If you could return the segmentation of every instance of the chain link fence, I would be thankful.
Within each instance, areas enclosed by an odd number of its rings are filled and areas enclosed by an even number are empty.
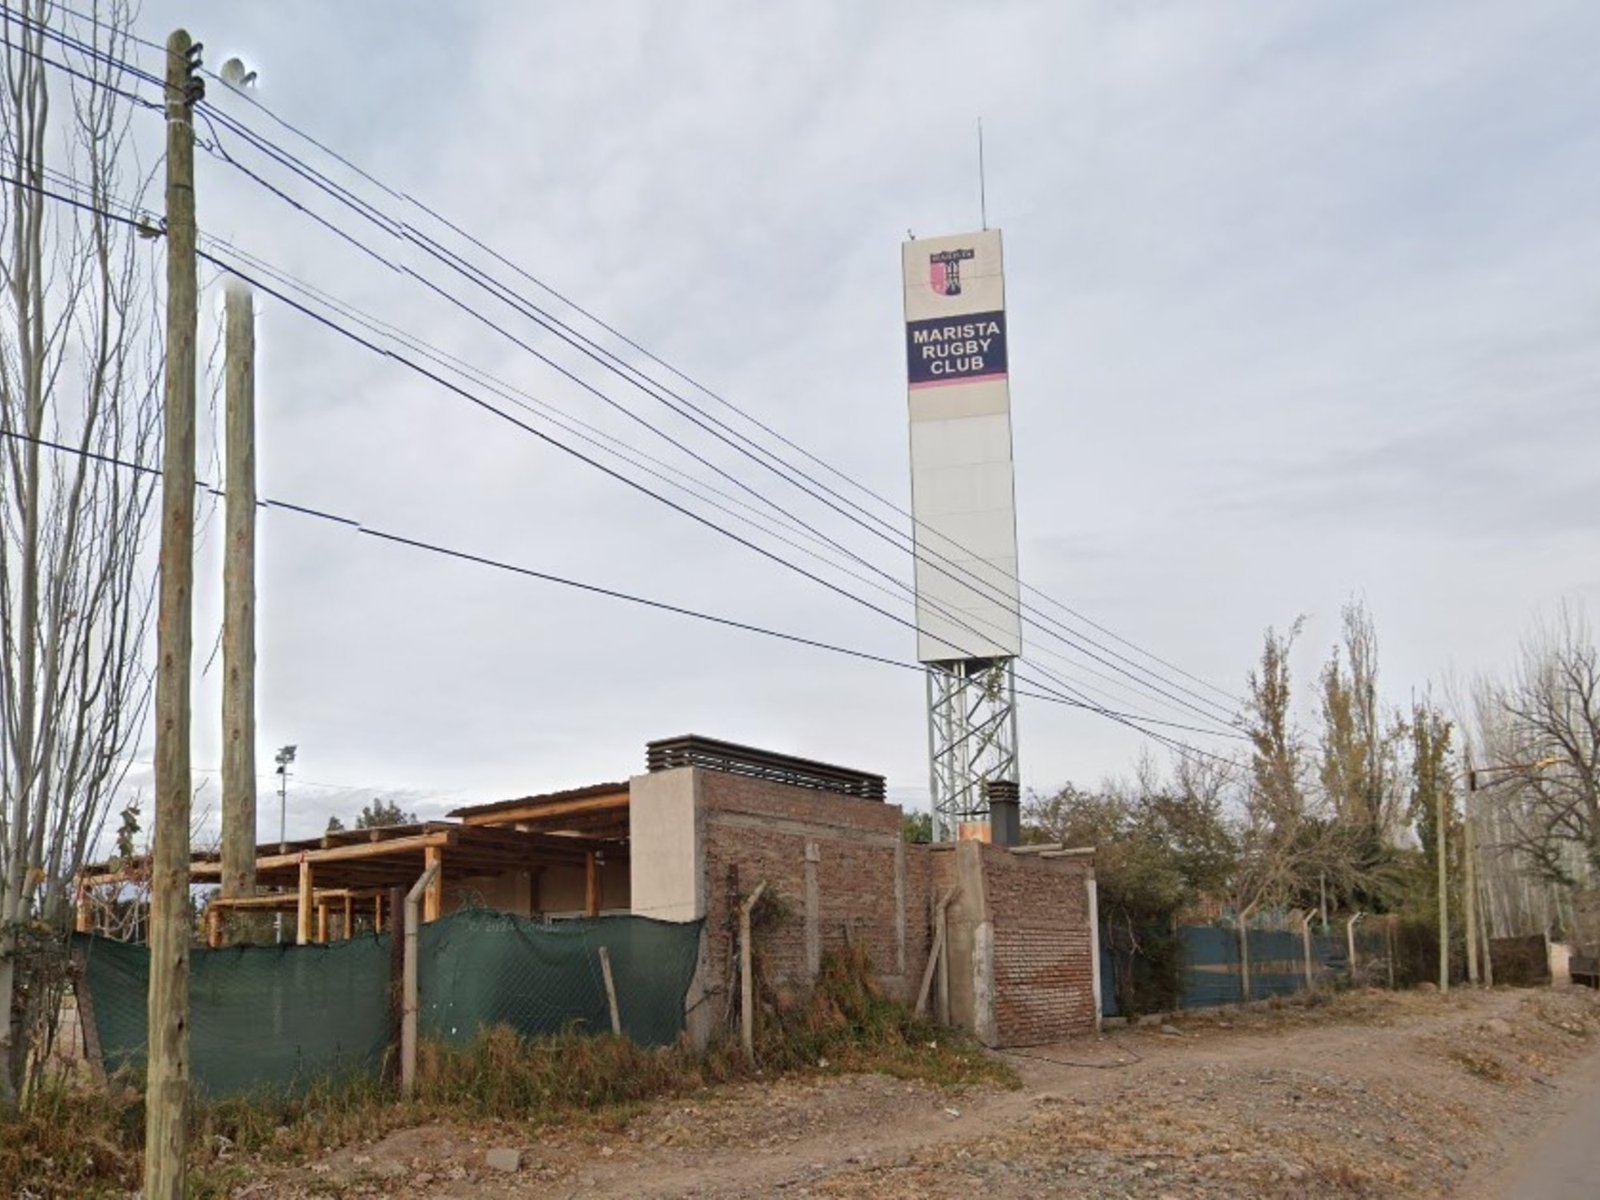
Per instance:
[[[1308,988],[1306,939],[1299,929],[1252,927],[1248,932],[1248,997],[1246,992],[1240,931],[1232,926],[1206,925],[1154,931],[1134,941],[1136,947],[1160,947],[1175,958],[1177,969],[1155,986],[1133,987],[1132,1000],[1139,1011],[1210,1007],[1292,994]],[[1392,933],[1385,924],[1358,924],[1354,932],[1356,963],[1350,961],[1350,937],[1339,929],[1343,921],[1335,921],[1327,933],[1317,932],[1314,922],[1310,940],[1310,978],[1318,983],[1337,982],[1380,987],[1393,982],[1394,966]],[[1101,955],[1102,1014],[1121,1016],[1129,981],[1138,986],[1153,975],[1127,959],[1138,957],[1139,950],[1124,956],[1103,945]]]
[[[459,1045],[500,1023],[530,1038],[576,1027],[595,1033],[610,1031],[610,1011],[599,950],[607,948],[623,1033],[642,1045],[670,1044],[684,1029],[686,997],[699,955],[701,922],[673,923],[626,915],[544,923],[485,909],[465,909],[423,926],[419,933],[419,1026],[422,1037]],[[320,945],[193,948],[190,957],[190,1071],[198,1090],[213,1098],[262,1091],[299,1091],[318,1081],[379,1076],[397,1036],[400,961],[387,933]],[[74,937],[79,1016],[105,1070],[143,1075],[147,1049],[148,947],[89,935]]]
[[[574,1024],[595,1033],[611,1029],[600,951],[603,946],[608,952],[623,1034],[641,1045],[669,1045],[684,1028],[684,1002],[698,960],[701,922],[675,923],[634,916],[614,916],[543,924],[489,909],[471,909],[424,926],[419,935],[420,1036],[452,1044],[470,1041],[480,1029],[503,1023],[527,1037],[557,1033]]]

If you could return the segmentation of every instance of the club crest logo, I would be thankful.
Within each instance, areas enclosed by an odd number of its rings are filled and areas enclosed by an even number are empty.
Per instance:
[[[962,262],[975,258],[975,250],[962,248],[937,252],[929,255],[929,285],[934,294],[942,296],[956,296],[962,293],[960,267]]]

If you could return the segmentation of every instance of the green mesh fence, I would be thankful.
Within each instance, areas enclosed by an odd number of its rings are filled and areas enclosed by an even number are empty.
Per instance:
[[[643,1045],[670,1044],[684,1028],[684,1001],[698,959],[700,923],[668,923],[627,915],[545,924],[485,909],[469,909],[423,926],[419,935],[420,1036],[460,1044],[486,1026],[504,1023],[531,1037],[576,1025],[596,1034],[611,1029],[598,949],[608,949],[624,1034]],[[196,948],[191,951],[191,1077],[203,1094],[218,1097],[264,1090],[294,1091],[316,1081],[360,1075],[376,1078],[394,1038],[390,937],[385,934],[322,945]],[[85,967],[83,979],[107,1071],[129,1068],[142,1074],[147,1050],[148,947],[77,934],[73,944]]]
[[[453,1043],[469,1040],[483,1027],[503,1023],[528,1036],[554,1033],[575,1024],[591,1032],[610,1031],[610,1021],[599,950],[608,948],[623,1033],[641,1045],[663,1045],[672,1042],[684,1028],[684,1001],[698,958],[700,922],[674,923],[633,916],[615,916],[543,924],[488,909],[466,909],[423,927],[419,937],[420,1036]]]
[[[190,1067],[192,1080],[204,1094],[217,1097],[262,1090],[294,1090],[316,1080],[377,1073],[392,1038],[389,938],[385,935],[315,946],[252,946],[190,951]],[[84,958],[86,983],[106,1069],[143,1071],[147,1052],[148,947],[78,934],[74,949]]]

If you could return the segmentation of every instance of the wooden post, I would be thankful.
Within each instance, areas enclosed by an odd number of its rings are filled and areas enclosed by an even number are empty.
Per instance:
[[[1307,990],[1312,990],[1315,986],[1311,926],[1311,918],[1317,910],[1309,909],[1298,914],[1302,922],[1302,932],[1304,963],[1304,970]]]
[[[1469,809],[1463,813],[1463,910],[1468,978],[1469,984],[1476,985],[1480,982],[1477,909],[1478,905],[1475,854],[1475,838],[1471,814]],[[1470,804],[1471,794],[1469,790],[1465,800]]]
[[[189,1070],[188,1058],[189,884],[191,793],[190,732],[191,707],[193,518],[195,493],[197,289],[192,104],[204,88],[194,76],[194,47],[186,31],[179,29],[168,37],[165,100],[167,138],[165,179],[167,307],[155,709],[155,811],[152,860],[144,1190],[146,1200],[181,1200],[185,1191]]]
[[[430,923],[439,919],[442,914],[443,889],[442,858],[443,848],[439,846],[427,846],[424,851],[425,877],[429,880],[423,901],[423,915],[422,919]],[[430,872],[426,872],[426,868],[435,868]]]
[[[414,1094],[415,1086],[419,1004],[418,963],[418,945],[419,909],[424,893],[431,893],[442,869],[438,860],[428,864],[423,873],[407,893],[404,904],[404,949],[401,1028],[401,1059],[402,1093],[407,1099]]]
[[[374,934],[382,932],[384,927],[383,916],[383,891],[380,887],[374,894]]]
[[[585,855],[585,910],[588,916],[597,916],[600,911],[600,894],[599,861],[596,853],[591,851]]]
[[[299,881],[297,905],[296,943],[302,945],[310,943],[312,932],[313,887],[314,882],[312,865],[303,852],[299,862]]]
[[[92,912],[90,898],[90,889],[80,877],[75,890],[76,898],[75,914],[75,930],[80,933],[92,933]]]
[[[1448,813],[1448,790],[1435,781],[1435,802],[1438,918],[1439,953],[1439,991],[1444,994],[1449,988],[1449,918],[1446,822]]]
[[[1355,925],[1362,919],[1365,914],[1358,911],[1347,920],[1347,953],[1348,967],[1351,983],[1355,984],[1358,978],[1358,969],[1357,948],[1355,936]]]
[[[1390,990],[1394,990],[1396,986],[1395,971],[1395,918],[1392,914],[1385,918],[1386,955],[1388,984]]]
[[[343,940],[349,940],[353,937],[354,898],[348,891],[344,899],[342,928],[341,933]]]
[[[1238,928],[1240,947],[1240,972],[1242,1000],[1247,1003],[1253,998],[1250,974],[1248,920],[1256,905],[1252,904],[1241,910],[1238,916]]]
[[[739,909],[739,930],[741,1021],[741,1040],[747,1062],[754,1065],[754,999],[751,936],[751,913],[768,885],[763,880],[754,890],[749,897],[742,902]]]
[[[936,938],[941,946],[938,968],[937,981],[936,1018],[939,1023],[947,1025],[951,1024],[950,974],[949,965],[950,958],[947,913],[947,905],[942,904],[938,909],[936,916]]]
[[[206,909],[207,947],[214,949],[219,947],[222,943],[222,923],[223,909],[214,903]]]
[[[620,1013],[608,947],[600,946],[598,952],[609,1009],[610,1021],[613,1034],[620,1037],[622,1033]]]
[[[1479,876],[1480,893],[1479,899],[1484,902],[1480,912],[1479,929],[1482,942],[1481,974],[1484,986],[1492,988],[1494,984],[1494,978],[1491,947],[1491,928],[1490,911],[1487,901],[1487,881],[1480,871]]]
[[[946,951],[945,943],[946,929],[944,913],[956,894],[957,889],[949,889],[936,901],[933,917],[933,937],[928,961],[924,973],[915,1008],[915,1015],[920,1018],[926,1016],[933,982],[941,960]]]
[[[317,917],[316,942],[323,945],[328,941],[329,929],[329,904],[324,901],[317,904]]]
[[[223,587],[224,610],[222,640],[223,678],[222,711],[223,728],[221,830],[221,896],[229,898],[254,894],[256,879],[257,789],[255,754],[255,641],[254,634],[256,489],[255,483],[254,358],[253,298],[246,284],[230,279],[225,292],[225,527]]]

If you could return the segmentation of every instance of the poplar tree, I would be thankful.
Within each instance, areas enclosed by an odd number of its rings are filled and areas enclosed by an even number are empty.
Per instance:
[[[148,182],[129,165],[129,109],[120,93],[137,86],[117,64],[128,57],[129,6],[121,0],[93,4],[91,17],[68,15],[47,0],[17,0],[0,18],[0,153],[10,177],[0,209],[0,428],[0,664],[0,1104],[17,1101],[35,1040],[51,1035],[65,982],[63,936],[71,915],[73,880],[102,831],[148,709],[150,675],[144,652],[154,572],[142,551],[153,489],[151,477],[116,469],[97,457],[153,462],[160,358],[153,311],[151,251],[124,219]],[[85,49],[56,44],[44,31],[64,26]],[[58,74],[45,60],[62,61],[73,74]],[[70,206],[45,193],[76,198]]]

